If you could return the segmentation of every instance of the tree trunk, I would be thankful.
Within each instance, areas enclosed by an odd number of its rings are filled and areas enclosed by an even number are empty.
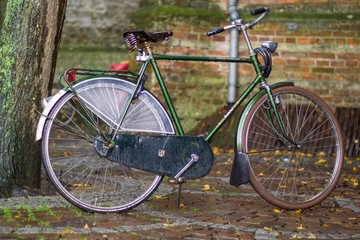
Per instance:
[[[36,126],[39,115],[37,111],[41,109],[41,99],[49,94],[53,79],[61,33],[65,12],[67,0],[58,1],[48,0],[13,0],[8,1],[0,38],[0,137],[0,196],[9,196],[14,194],[16,189],[36,188],[40,186],[41,165],[40,146],[35,141]]]

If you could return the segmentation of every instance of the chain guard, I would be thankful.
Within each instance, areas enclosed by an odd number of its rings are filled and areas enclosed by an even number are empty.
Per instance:
[[[200,178],[209,173],[214,163],[214,159],[212,150],[209,144],[202,137],[186,136],[148,136],[136,135],[118,134],[114,142],[115,146],[109,147],[103,143],[106,142],[102,136],[97,137],[97,139],[94,143],[94,148],[101,157],[105,157],[111,161],[120,163],[126,166],[140,170],[173,177],[190,161],[192,153],[199,157],[199,161],[191,165],[181,176],[190,179]],[[112,136],[108,136],[110,140]]]

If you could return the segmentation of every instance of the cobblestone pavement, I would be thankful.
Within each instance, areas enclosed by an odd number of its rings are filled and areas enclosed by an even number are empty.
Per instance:
[[[177,208],[177,193],[176,186],[172,185],[174,189],[173,193],[166,196],[158,195],[160,191],[156,192],[150,200],[133,210],[120,214],[100,214],[88,213],[74,207],[58,196],[38,196],[26,198],[18,198],[0,199],[0,239],[360,239],[360,201],[358,181],[359,177],[357,172],[360,165],[360,158],[354,159],[346,159],[345,169],[340,182],[330,197],[319,205],[312,208],[300,211],[287,211],[279,209],[266,202],[247,184],[238,189],[228,184],[232,158],[232,154],[219,154],[213,171],[208,177],[198,180],[192,180],[184,184],[180,208]],[[167,185],[167,178],[163,183]]]

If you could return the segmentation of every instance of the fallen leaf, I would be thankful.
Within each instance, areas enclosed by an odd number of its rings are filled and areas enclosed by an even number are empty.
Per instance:
[[[274,229],[270,227],[266,227],[265,225],[264,229],[268,231],[273,231]]]
[[[204,191],[210,191],[211,187],[210,189],[210,185],[206,184],[205,184],[202,189]]]
[[[273,211],[276,213],[280,213],[284,211],[283,209],[281,210],[275,208]]]
[[[68,234],[72,234],[75,232],[73,230],[69,229],[64,229],[61,233],[61,235]]]
[[[86,184],[76,183],[71,185],[73,186],[71,187],[84,188],[90,187],[93,185],[89,184]]]
[[[321,151],[316,155],[319,156],[325,156],[327,154],[325,152]]]
[[[89,228],[88,224],[84,224],[86,225],[82,228],[86,229],[90,229]]]
[[[315,161],[315,165],[319,165],[323,163],[326,163],[328,161],[325,159],[319,159],[316,163]]]
[[[163,225],[167,227],[174,227],[176,225],[174,224],[164,223]]]
[[[297,230],[302,230],[306,229],[306,227],[305,229],[301,223],[299,227],[297,227]]]

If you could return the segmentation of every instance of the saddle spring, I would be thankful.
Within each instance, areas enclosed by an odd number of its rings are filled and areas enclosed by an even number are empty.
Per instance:
[[[124,40],[125,45],[128,49],[130,53],[131,52],[135,51],[138,47],[138,40],[135,34],[131,33],[130,33],[128,34],[127,34],[125,39]]]

